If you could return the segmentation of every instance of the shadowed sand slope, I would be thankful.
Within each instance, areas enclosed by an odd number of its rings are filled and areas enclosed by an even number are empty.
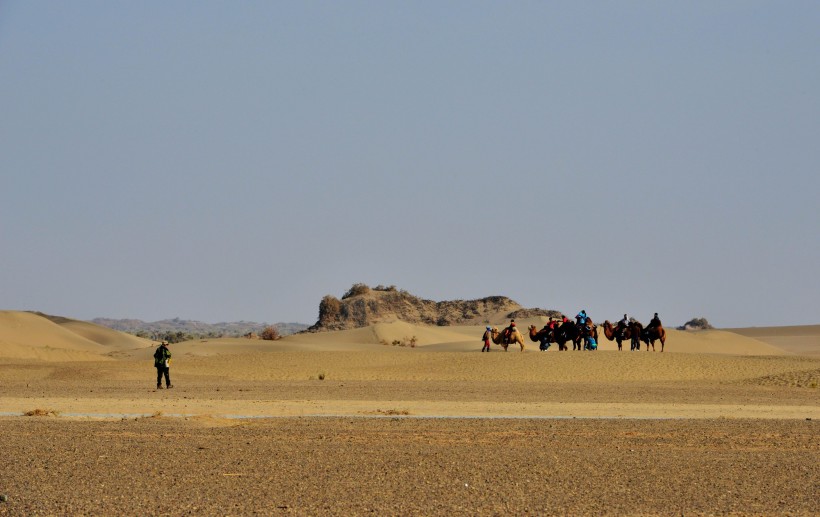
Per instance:
[[[761,341],[781,349],[800,355],[820,356],[820,325],[805,325],[803,326],[771,327],[759,327],[726,329],[726,331],[734,333]]]

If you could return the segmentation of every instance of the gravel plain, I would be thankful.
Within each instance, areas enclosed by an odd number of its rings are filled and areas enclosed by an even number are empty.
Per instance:
[[[234,420],[211,418],[142,418],[111,421],[96,421],[34,416],[0,418],[2,437],[0,472],[1,515],[527,515],[817,515],[820,492],[820,429],[816,420],[781,420],[449,419],[393,417],[301,418]]]

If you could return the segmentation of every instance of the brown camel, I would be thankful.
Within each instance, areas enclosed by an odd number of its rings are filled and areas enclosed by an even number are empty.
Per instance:
[[[661,353],[664,349],[666,336],[665,329],[661,325],[645,328],[641,333],[641,339],[647,346],[647,351],[649,351],[649,346],[652,345],[652,351],[655,351],[655,341],[659,340],[661,344]]]
[[[617,341],[618,350],[622,351],[622,342],[631,339],[632,333],[631,324],[626,327],[623,332],[619,332],[619,329],[611,324],[608,320],[604,320],[603,326],[605,337],[610,341]]]
[[[494,343],[502,346],[505,352],[507,351],[509,344],[518,343],[522,352],[524,351],[525,347],[524,339],[520,331],[515,327],[505,341],[504,337],[504,333],[499,331],[497,327],[493,327],[491,331],[491,336]]]

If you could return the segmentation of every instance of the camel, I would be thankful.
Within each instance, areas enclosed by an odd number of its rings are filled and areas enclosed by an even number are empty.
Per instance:
[[[574,325],[576,331],[574,337],[572,338],[573,344],[573,350],[584,350],[585,346],[582,344],[587,336],[593,336],[598,342],[598,336],[597,327],[589,317],[584,325]]]
[[[559,351],[567,351],[569,347],[565,344],[573,339],[577,330],[573,322],[565,322],[555,327],[552,332],[546,327],[538,331],[534,325],[529,326],[529,335],[531,340],[540,343],[540,349],[546,351],[552,342],[557,343],[559,347]]]
[[[631,351],[640,351],[641,336],[643,332],[643,326],[640,322],[636,321],[631,321],[629,325],[629,331],[631,335]]]
[[[539,331],[535,325],[530,325],[528,329],[531,341],[540,343],[539,348],[542,351],[546,351],[549,349],[552,337],[550,329],[546,326]]]
[[[604,320],[603,326],[605,337],[610,341],[617,341],[618,351],[622,351],[622,342],[632,338],[632,326],[631,322],[621,333],[619,329],[611,324],[608,320]]]
[[[524,339],[520,331],[516,328],[513,329],[508,339],[505,341],[503,333],[499,331],[497,327],[493,327],[491,331],[491,336],[494,343],[502,346],[505,352],[507,351],[509,345],[513,343],[518,343],[522,352],[525,350],[525,344]]]
[[[655,349],[655,341],[658,340],[661,342],[661,353],[664,349],[666,335],[665,330],[662,326],[658,326],[654,327],[648,327],[642,330],[641,334],[641,339],[647,346],[647,351],[649,351],[650,344],[654,353]]]
[[[573,322],[568,321],[561,324],[560,327],[556,328],[553,334],[554,340],[559,346],[559,351],[568,351],[568,346],[565,344],[569,341],[573,341],[574,337],[577,332],[577,327]]]

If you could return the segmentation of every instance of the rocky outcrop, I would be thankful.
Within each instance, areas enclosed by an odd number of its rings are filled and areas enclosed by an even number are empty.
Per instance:
[[[307,330],[314,332],[359,328],[382,322],[401,321],[414,324],[435,325],[439,326],[483,324],[508,318],[558,315],[561,313],[540,309],[526,309],[514,301],[504,296],[494,296],[473,300],[433,301],[420,298],[393,286],[379,286],[372,288],[362,284],[356,284],[340,299],[328,294],[322,299],[319,309],[319,320]]]

